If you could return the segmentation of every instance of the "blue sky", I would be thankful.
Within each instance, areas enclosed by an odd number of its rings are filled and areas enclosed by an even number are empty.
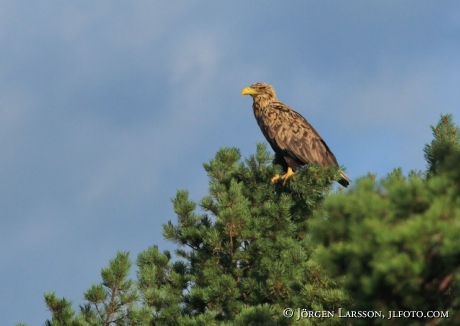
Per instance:
[[[370,172],[382,177],[397,166],[406,171],[424,168],[423,147],[431,138],[430,124],[436,124],[441,114],[453,113],[455,122],[460,125],[460,3],[452,1],[226,1],[83,1],[3,1],[0,10],[0,181],[3,186],[0,192],[0,262],[0,314],[4,326],[22,322],[40,326],[50,316],[44,304],[43,293],[50,291],[74,301],[74,308],[83,303],[83,294],[92,284],[100,281],[100,271],[119,250],[130,251],[133,260],[142,251],[155,244],[162,249],[174,250],[174,246],[162,239],[162,224],[176,219],[170,200],[178,189],[188,189],[194,201],[206,195],[208,182],[202,163],[210,160],[221,146],[238,147],[244,158],[255,152],[256,143],[265,141],[252,115],[250,98],[239,96],[242,88],[259,81],[268,82],[275,87],[279,99],[306,117],[322,136],[353,180]]]

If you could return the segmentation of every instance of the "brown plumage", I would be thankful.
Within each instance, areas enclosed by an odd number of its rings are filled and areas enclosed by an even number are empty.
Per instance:
[[[317,164],[323,166],[338,165],[336,158],[325,142],[312,126],[306,120],[306,119],[283,103],[278,101],[274,90],[271,85],[264,83],[256,83],[242,90],[242,95],[251,95],[253,99],[253,109],[256,120],[262,132],[276,154],[275,158],[275,162],[283,166],[286,173],[283,177],[276,176],[271,180],[274,181],[280,178],[285,181],[293,174],[292,170],[309,163]],[[342,186],[347,187],[351,181],[341,170],[342,179],[338,181]]]

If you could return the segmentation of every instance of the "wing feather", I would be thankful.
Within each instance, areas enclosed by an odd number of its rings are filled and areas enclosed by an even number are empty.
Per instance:
[[[281,102],[273,102],[269,107],[260,111],[258,116],[257,121],[265,137],[276,153],[290,156],[300,164],[314,163],[324,166],[328,166],[333,164],[337,164],[337,160],[325,142],[304,117]]]

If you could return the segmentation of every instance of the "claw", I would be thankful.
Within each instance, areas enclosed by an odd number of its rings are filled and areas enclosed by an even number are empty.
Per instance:
[[[271,180],[272,183],[278,180],[278,179],[282,179],[283,181],[283,185],[285,185],[288,178],[292,176],[294,173],[293,171],[289,166],[288,169],[286,173],[282,176],[279,176],[278,174],[274,176]],[[295,177],[293,177],[294,179],[295,181]]]
[[[276,175],[271,179],[271,183],[273,183],[279,179],[280,177],[278,173],[277,175]]]

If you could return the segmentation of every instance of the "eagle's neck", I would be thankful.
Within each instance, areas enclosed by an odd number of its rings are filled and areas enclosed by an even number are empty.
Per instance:
[[[272,102],[277,100],[276,99],[276,98],[265,96],[257,96],[253,98],[253,109],[255,117],[258,118],[265,110],[265,109],[269,108]]]

